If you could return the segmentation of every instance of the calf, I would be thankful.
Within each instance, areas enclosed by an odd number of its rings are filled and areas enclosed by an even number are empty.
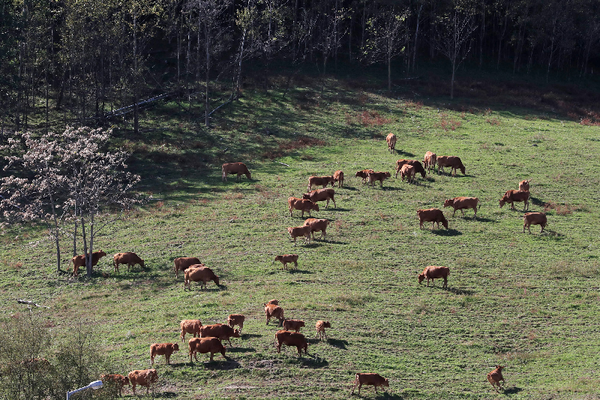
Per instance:
[[[239,332],[241,333],[245,319],[245,316],[241,314],[230,314],[227,321],[229,326],[233,328],[235,325],[239,326]]]
[[[300,320],[291,319],[288,319],[284,320],[283,325],[284,330],[289,331],[293,330],[298,333],[300,329],[305,326],[305,325],[304,321]]]
[[[312,186],[321,186],[325,189],[327,185],[331,183],[333,185],[335,181],[334,177],[332,176],[310,176],[309,179],[308,187],[308,191],[312,191]]]
[[[420,173],[423,179],[424,178],[426,177],[426,172],[422,164],[417,160],[413,160],[401,159],[396,161],[396,171],[395,178],[397,178],[398,174],[401,170],[404,165],[410,165],[414,167],[415,173]]]
[[[301,210],[303,218],[305,213],[303,212],[308,211],[310,217],[312,210],[319,211],[319,206],[315,203],[310,200],[293,197],[288,197],[288,203],[289,207],[290,217],[292,217],[292,212],[294,209]]]
[[[246,176],[248,180],[251,180],[251,174],[247,167],[244,163],[240,162],[236,162],[232,163],[224,163],[222,166],[222,181],[227,181],[227,174],[237,174],[236,181],[239,181],[242,174]]]
[[[546,214],[539,212],[531,212],[524,214],[524,220],[523,233],[524,233],[526,226],[530,234],[530,225],[540,225],[541,229],[540,233],[542,233],[544,229],[547,224],[547,219]]]
[[[382,188],[383,184],[383,181],[386,179],[391,177],[391,174],[388,172],[371,172],[369,173],[368,174],[368,180],[369,184],[373,187],[375,181],[380,181],[380,185]]]
[[[202,264],[198,258],[194,257],[179,257],[174,260],[174,271],[176,274],[176,278],[178,278],[178,272],[181,271],[183,272],[192,265],[198,264]]]
[[[282,326],[284,319],[284,309],[276,304],[268,303],[266,303],[265,306],[266,321],[266,325],[268,325],[271,318],[277,318],[279,321],[279,326]]]
[[[73,276],[77,276],[78,274],[78,269],[81,267],[86,265],[85,256],[86,255],[80,255],[73,257],[71,261],[73,264]],[[105,252],[101,250],[97,251],[92,253],[92,267],[97,265],[99,259],[107,255],[106,254]]]
[[[202,324],[200,320],[182,320],[180,324],[181,332],[181,340],[184,341],[186,333],[194,334],[193,335],[193,337],[200,336],[200,329],[202,326]]]
[[[460,169],[464,176],[466,175],[465,171],[465,167],[462,162],[460,158],[455,156],[438,156],[436,160],[438,167],[438,173],[443,172],[443,167],[451,167],[452,172],[452,176],[456,176],[456,169]]]
[[[297,347],[298,353],[301,357],[303,349],[306,355],[307,353],[307,348],[308,344],[303,334],[295,332],[290,332],[286,330],[278,330],[275,335],[277,342],[277,350],[279,354],[280,352],[282,343],[288,346],[293,346]]]
[[[191,281],[200,282],[201,289],[205,288],[207,282],[212,280],[218,286],[220,286],[219,279],[210,268],[206,267],[202,264],[191,265],[185,272],[184,285],[184,291],[188,287],[191,291]]]
[[[239,330],[235,329],[235,331],[231,326],[218,323],[217,324],[201,326],[200,331],[200,337],[215,337],[221,340],[227,340],[230,346],[232,346],[230,339],[232,337],[241,337]]]
[[[514,203],[517,202],[524,202],[524,211],[528,209],[528,205],[530,193],[527,191],[508,190],[499,201],[500,209],[504,206],[505,202],[511,204],[511,209],[515,210]]]
[[[124,376],[120,374],[104,374],[100,376],[100,378],[105,386],[114,388],[114,390],[118,390],[119,396],[122,396],[122,389],[124,385],[130,385],[129,378]]]
[[[354,386],[351,395],[353,395],[356,388],[358,385],[358,392],[359,396],[362,385],[373,385],[376,393],[377,393],[377,386],[384,386],[389,387],[389,383],[388,379],[382,377],[376,373],[357,373],[354,382]]]
[[[333,173],[334,182],[338,182],[338,188],[343,187],[344,175],[343,171],[339,170],[338,170]],[[333,182],[332,184],[332,188],[334,186]]]
[[[277,299],[274,299],[270,300],[266,303],[263,305],[266,306],[267,304],[278,305],[279,303],[279,301]]]
[[[529,191],[530,187],[529,183],[531,182],[531,178],[530,180],[524,180],[520,182],[519,183],[519,191]]]
[[[289,234],[291,238],[294,242],[294,248],[296,245],[296,238],[304,235],[305,239],[304,243],[310,243],[311,235],[311,227],[309,226],[302,226],[300,227],[288,227],[287,229]]]
[[[129,273],[131,266],[132,268],[135,264],[139,264],[144,269],[144,260],[132,252],[125,252],[123,253],[118,253],[113,256],[114,269],[118,274],[119,270],[118,266],[121,264],[127,264]]]
[[[326,219],[309,218],[304,222],[303,226],[310,226],[311,230],[312,238],[314,241],[314,233],[317,232],[321,231],[321,239],[325,240],[327,227],[330,221]]]
[[[173,352],[179,351],[179,347],[177,343],[155,343],[150,346],[151,363],[153,366],[155,356],[160,355],[164,355],[166,360],[166,364],[170,364],[170,357]]]
[[[502,369],[505,367],[497,365],[495,369],[487,374],[487,378],[490,383],[496,392],[499,393],[498,388],[502,389],[500,382],[501,380],[504,384],[505,382],[502,373]]]
[[[375,171],[371,169],[364,169],[366,170],[358,171],[356,172],[355,176],[358,177],[362,178],[362,182],[363,184],[367,181],[369,172],[370,173],[372,173]]]
[[[297,265],[298,255],[296,254],[286,254],[284,255],[280,255],[276,256],[273,262],[273,263],[276,261],[280,261],[283,265],[283,269],[287,270],[287,264],[293,262],[295,266],[295,269],[297,269],[298,263]]]
[[[406,176],[408,183],[412,183],[414,179],[415,172],[415,168],[412,165],[406,164],[401,167],[401,178],[403,182]]]
[[[147,395],[150,387],[158,380],[156,369],[148,369],[146,370],[134,370],[128,373],[128,378],[131,384],[134,396],[136,395],[135,391],[136,385],[145,386],[147,387]]]
[[[464,216],[464,209],[468,209],[472,208],[474,211],[474,219],[476,219],[476,215],[478,207],[478,198],[474,197],[456,197],[452,199],[446,199],[444,203],[444,207],[452,206],[454,210],[453,214],[453,218],[457,209],[460,209],[463,216]]]
[[[326,333],[325,328],[331,328],[330,321],[326,321],[318,320],[315,327],[320,340],[322,340],[324,336],[327,341],[327,337]]]
[[[190,339],[188,343],[189,347],[189,351],[190,363],[192,363],[192,355],[198,363],[197,353],[210,353],[210,361],[212,362],[215,353],[221,353],[223,357],[227,359],[226,354],[226,349],[218,338],[214,337],[208,337],[204,338],[194,338]]]
[[[429,171],[434,170],[435,172],[435,166],[437,161],[437,157],[436,154],[428,150],[425,154],[423,162],[424,167]]]
[[[440,221],[444,227],[448,230],[448,222],[444,216],[442,211],[436,208],[432,208],[430,209],[425,209],[417,210],[417,214],[419,218],[420,222],[420,228],[423,229],[423,222],[432,222],[432,229],[437,222],[438,230]]]
[[[419,276],[418,275],[419,285],[425,279],[427,279],[427,286],[429,286],[429,281],[431,280],[433,285],[435,285],[434,279],[443,278],[444,280],[443,288],[447,288],[447,280],[450,272],[448,267],[440,266],[427,266]]]
[[[327,201],[326,208],[328,208],[329,200],[333,201],[335,207],[337,208],[334,196],[335,194],[334,189],[330,188],[326,188],[322,189],[319,189],[311,191],[308,193],[303,194],[303,199],[309,200],[316,204],[319,201]]]
[[[388,150],[393,153],[395,151],[395,147],[397,140],[397,138],[395,134],[391,133],[389,133],[386,138],[386,139],[388,146]]]

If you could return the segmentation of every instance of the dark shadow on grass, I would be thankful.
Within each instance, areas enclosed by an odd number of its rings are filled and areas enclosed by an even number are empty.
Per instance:
[[[291,269],[289,272],[292,274],[313,274],[313,272],[306,270],[295,269]]]
[[[241,337],[244,340],[252,338],[258,338],[263,336],[264,335],[254,334],[242,334]]]
[[[211,362],[209,361],[204,363],[200,362],[199,364],[203,364],[204,368],[211,370],[230,370],[235,369],[240,367],[240,364],[236,361],[228,357],[227,360],[215,360]]]
[[[453,293],[457,295],[471,295],[475,294],[475,291],[451,287],[449,288],[446,289],[446,290]]]
[[[346,350],[347,349],[348,341],[344,340],[336,339],[327,339],[327,343],[332,346],[338,348]]]
[[[341,207],[333,209],[336,211],[342,212],[346,212],[353,211],[353,209],[342,208]],[[321,209],[321,211],[323,211],[326,209]]]
[[[155,393],[151,396],[154,398],[176,398],[180,395],[179,394],[175,392],[166,391],[164,392],[159,393]]]
[[[504,390],[504,394],[509,395],[513,395],[518,393],[522,391],[523,391],[523,389],[515,386],[513,387],[507,388]]]
[[[308,354],[307,357],[303,357],[299,358],[299,360],[303,366],[310,368],[321,368],[329,366],[329,362],[323,358],[316,356],[315,356]]]
[[[227,352],[235,353],[252,352],[256,352],[256,349],[254,348],[235,347],[234,347],[228,347],[227,350]]]
[[[306,248],[318,248],[322,246],[322,243],[312,242],[303,246]]]
[[[218,287],[209,287],[202,289],[199,284],[195,285],[191,285],[189,289],[186,289],[186,291],[195,292],[217,292],[223,290],[227,290],[227,286],[222,284]]]
[[[352,191],[356,191],[358,190],[357,188],[352,186],[347,186],[345,185],[341,188],[338,189],[344,189]]]
[[[436,230],[432,230],[432,233],[439,236],[457,236],[462,235],[462,232],[459,231],[454,229],[446,229],[448,230],[443,229],[440,229]]]
[[[404,399],[401,395],[385,393],[380,393],[382,394],[377,394],[375,397],[375,399],[385,399],[402,400]]]
[[[406,158],[412,158],[416,156],[413,153],[407,152],[400,150],[396,149],[394,153],[396,155]]]
[[[545,205],[546,203],[541,200],[538,198],[531,196],[530,195],[530,200],[529,200],[531,204],[536,206],[540,206],[540,207]]]
[[[499,222],[497,220],[483,217],[476,217],[474,220],[478,222],[495,223]],[[464,219],[470,219],[466,217],[465,217]],[[473,219],[471,218],[470,218],[471,220]]]
[[[330,244],[335,244],[344,245],[348,244],[348,242],[344,242],[329,240],[325,240],[322,242]]]

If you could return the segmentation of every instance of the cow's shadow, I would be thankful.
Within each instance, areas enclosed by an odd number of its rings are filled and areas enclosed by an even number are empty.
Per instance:
[[[344,189],[352,191],[357,191],[358,189],[356,187],[352,186],[347,186],[345,185],[341,188],[337,188],[340,189]]]
[[[203,364],[204,369],[215,370],[230,370],[238,368],[241,366],[238,362],[230,358],[225,359],[227,360],[218,360],[210,361],[202,363],[202,361],[196,364]]]
[[[289,269],[289,273],[294,274],[313,274],[313,272],[308,270],[295,269],[291,269],[290,271]]]
[[[538,198],[530,196],[530,198],[529,202],[533,205],[543,207],[546,203],[541,200]]]
[[[453,293],[453,294],[460,295],[471,295],[475,294],[475,291],[471,290],[450,287],[446,289],[446,290]]]
[[[462,232],[459,231],[454,229],[439,229],[435,230],[432,230],[431,232],[436,235],[441,236],[451,237],[452,236],[457,236],[462,235]]]
[[[247,348],[241,347],[227,347],[227,352],[236,353],[241,353],[256,352],[256,349],[251,347],[245,347]]]
[[[346,350],[347,349],[347,345],[349,344],[347,340],[335,339],[327,339],[327,343],[332,346],[337,348]]]
[[[298,359],[301,364],[305,367],[310,368],[323,368],[328,366],[329,362],[323,358],[315,355],[308,354],[307,357],[299,357]]]
[[[386,400],[390,399],[391,400],[402,400],[405,398],[400,395],[396,394],[384,393],[386,392],[382,393],[378,393],[375,397],[375,399],[379,399]],[[363,397],[362,393],[359,397]],[[363,391],[365,387],[363,385]]]
[[[415,154],[408,152],[403,151],[401,150],[395,149],[393,153],[392,154],[399,156],[404,158],[411,159],[415,157]]]
[[[518,393],[522,391],[523,391],[523,389],[515,386],[512,387],[504,389],[504,394],[509,395],[517,394]]]
[[[463,219],[467,220],[470,219],[474,221],[480,222],[491,223],[495,223],[499,222],[497,220],[484,217],[477,217],[473,219],[473,218],[464,217]]]
[[[349,212],[354,210],[352,209],[344,208],[341,207],[331,208],[337,212]],[[330,209],[322,209],[322,211],[328,210]]]
[[[241,337],[244,340],[252,338],[259,338],[263,336],[264,335],[256,334],[242,334]]]
[[[153,393],[152,397],[155,398],[177,398],[179,395],[179,393],[168,391],[164,391],[166,392],[154,393]]]

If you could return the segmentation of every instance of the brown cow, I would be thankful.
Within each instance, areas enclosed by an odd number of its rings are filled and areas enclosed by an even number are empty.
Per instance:
[[[210,268],[203,266],[203,264],[197,264],[189,267],[185,272],[184,287],[184,291],[187,286],[191,291],[191,281],[200,282],[201,289],[205,288],[207,282],[212,280],[218,286],[220,286],[219,279]]]
[[[227,340],[230,346],[232,346],[230,339],[232,337],[241,337],[239,330],[237,329],[234,330],[231,326],[218,323],[217,324],[201,326],[200,331],[200,337],[216,337],[221,340]]]
[[[307,199],[302,199],[294,197],[288,197],[288,203],[289,207],[290,217],[292,217],[292,212],[294,209],[301,210],[303,218],[305,213],[303,212],[308,211],[310,217],[312,210],[319,211],[319,205]]]
[[[121,264],[127,264],[129,273],[131,266],[132,268],[135,264],[139,264],[144,269],[144,260],[132,252],[125,252],[123,253],[118,253],[113,256],[113,260],[115,272],[119,272],[118,266]]]
[[[315,327],[320,340],[322,340],[324,336],[327,341],[327,337],[326,333],[325,328],[331,328],[331,325],[329,321],[326,321],[318,320]]]
[[[194,257],[179,257],[174,260],[174,271],[176,274],[176,278],[178,278],[178,272],[181,271],[183,272],[192,265],[197,264],[201,264],[200,260],[198,258]]]
[[[388,172],[371,172],[369,173],[368,174],[368,180],[369,184],[373,187],[375,181],[380,181],[380,185],[382,188],[383,184],[383,181],[386,179],[391,177],[391,174]]]
[[[466,175],[465,171],[465,167],[462,162],[460,158],[455,156],[437,156],[438,173],[443,172],[443,167],[451,167],[452,172],[452,176],[456,176],[456,169],[460,169],[464,176]]]
[[[386,138],[386,141],[388,145],[388,150],[393,153],[395,150],[395,144],[396,146],[397,139],[396,135],[392,133],[389,133]]]
[[[446,199],[444,203],[444,207],[452,206],[454,208],[453,217],[454,217],[456,209],[460,209],[463,216],[464,216],[464,209],[468,209],[472,208],[474,211],[474,219],[476,219],[476,215],[478,207],[478,198],[474,197],[456,197],[452,199]]]
[[[276,256],[272,264],[276,261],[280,261],[283,265],[283,269],[287,270],[287,264],[293,262],[295,265],[295,269],[297,269],[298,264],[297,262],[298,258],[298,254],[287,254],[283,255],[280,255]]]
[[[232,163],[224,163],[222,166],[222,181],[227,181],[227,174],[237,174],[236,181],[239,181],[242,174],[246,175],[247,179],[251,180],[251,174],[245,164],[240,162],[236,162]]]
[[[136,395],[135,391],[136,385],[145,386],[147,387],[147,395],[150,387],[158,380],[156,369],[147,369],[145,370],[134,370],[128,373],[128,378],[131,384],[134,396]]]
[[[77,276],[78,274],[78,269],[81,267],[86,265],[85,259],[85,255],[80,255],[73,257],[71,261],[73,264],[73,276]],[[99,259],[107,255],[106,254],[105,252],[101,250],[92,253],[92,267],[97,265]]]
[[[303,334],[295,332],[291,332],[286,330],[278,330],[275,335],[277,342],[277,350],[279,354],[280,352],[282,343],[288,346],[293,346],[297,347],[298,353],[301,357],[303,349],[306,355],[307,353],[307,348],[308,344]]]
[[[325,240],[327,227],[330,221],[326,219],[309,218],[304,222],[303,226],[310,226],[311,229],[312,239],[315,240],[314,235],[315,232],[317,232],[321,231],[321,239]]]
[[[170,364],[170,357],[172,353],[179,350],[179,345],[176,343],[155,343],[150,346],[151,363],[153,366],[155,356],[160,355],[164,355],[166,360],[166,364]]]
[[[530,185],[531,179],[527,180],[524,180],[520,182],[519,183],[519,191],[529,191],[530,189]]]
[[[283,325],[284,330],[289,331],[295,330],[293,331],[298,332],[299,332],[301,328],[305,326],[305,325],[304,321],[300,320],[291,319],[288,319],[284,320]]]
[[[302,226],[300,227],[288,227],[287,229],[289,234],[291,238],[294,242],[294,248],[296,245],[296,238],[304,235],[305,239],[304,243],[310,243],[311,235],[311,227],[309,226]]]
[[[436,222],[437,224],[438,230],[440,221],[444,227],[448,230],[448,222],[444,216],[442,210],[435,208],[430,209],[423,209],[417,210],[417,214],[419,218],[420,222],[420,228],[423,229],[423,222],[432,222],[432,230]]]
[[[122,396],[122,389],[124,385],[130,385],[129,378],[124,376],[120,374],[101,374],[100,378],[105,386],[114,388],[115,392],[117,389],[119,396]]]
[[[397,178],[398,174],[401,170],[402,167],[407,164],[413,166],[415,170],[415,176],[417,174],[416,173],[420,173],[423,179],[424,178],[426,177],[426,172],[421,163],[417,160],[399,159],[401,160],[397,160],[396,165],[396,171],[395,178]]]
[[[406,176],[408,183],[412,183],[414,179],[415,172],[415,168],[412,165],[406,164],[401,167],[401,178],[403,182]]]
[[[353,395],[356,388],[358,385],[358,392],[359,396],[362,385],[373,385],[377,394],[377,386],[384,386],[389,387],[389,383],[388,379],[382,377],[376,373],[357,373],[355,377],[354,386],[351,395]]]
[[[355,177],[359,177],[362,178],[362,182],[363,184],[367,181],[369,172],[370,173],[372,173],[375,171],[371,169],[364,169],[366,170],[358,171],[356,172]]]
[[[336,192],[331,188],[325,188],[323,189],[319,189],[311,191],[308,193],[303,194],[303,199],[309,200],[315,203],[319,201],[327,201],[326,208],[328,208],[329,201],[332,200],[335,208],[337,208],[334,196]]]
[[[208,337],[204,338],[194,338],[190,339],[188,343],[189,347],[189,351],[190,363],[192,363],[192,355],[198,363],[197,353],[210,353],[210,361],[212,362],[215,353],[221,353],[223,357],[227,359],[226,353],[226,349],[218,338],[214,337]]]
[[[268,325],[271,318],[275,318],[279,319],[279,325],[277,326],[282,326],[284,319],[284,312],[283,308],[275,304],[270,303],[266,303],[265,306],[266,321],[266,325]]]
[[[235,325],[239,326],[239,332],[241,333],[245,319],[245,316],[241,314],[230,314],[227,321],[229,326],[233,328]]]
[[[184,341],[186,333],[194,334],[193,335],[193,337],[200,336],[200,329],[202,326],[202,324],[200,320],[183,320],[180,322],[181,334],[181,340]]]
[[[418,277],[419,285],[425,279],[427,279],[427,286],[429,286],[429,281],[431,280],[433,285],[435,285],[434,279],[443,278],[444,280],[443,288],[447,288],[447,282],[450,272],[448,267],[440,266],[427,266],[423,271]]]
[[[271,299],[273,300],[270,300],[266,303],[263,305],[266,306],[267,304],[278,305],[279,305],[279,300],[275,299]]]
[[[500,208],[502,208],[506,202],[507,203],[511,204],[511,209],[515,210],[514,202],[519,202],[524,201],[524,207],[523,211],[526,211],[528,208],[529,197],[530,195],[529,191],[508,190],[499,201]]]
[[[308,189],[306,190],[310,191],[312,190],[312,186],[321,186],[324,188],[326,188],[328,184],[332,183],[332,187],[335,181],[334,176],[310,176],[309,178]]]
[[[341,187],[343,187],[344,175],[343,171],[339,170],[338,170],[334,172],[333,177],[335,182],[338,182],[338,188]],[[332,184],[332,188],[334,186],[333,182]]]
[[[423,162],[424,167],[429,171],[434,170],[435,172],[435,166],[437,161],[437,157],[436,154],[428,150],[425,154]]]
[[[502,374],[502,369],[505,367],[497,365],[495,369],[487,374],[487,378],[490,383],[496,392],[499,393],[498,388],[502,389],[500,382],[501,380],[504,384],[506,382],[505,381]]]
[[[540,233],[542,233],[547,224],[547,218],[545,213],[537,212],[530,212],[525,214],[524,215],[524,220],[523,233],[524,233],[526,226],[530,234],[530,225],[540,225],[541,229]]]

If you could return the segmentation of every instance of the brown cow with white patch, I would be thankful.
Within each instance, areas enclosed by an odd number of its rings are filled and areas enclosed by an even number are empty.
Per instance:
[[[331,328],[331,325],[329,321],[324,321],[320,320],[316,323],[315,327],[320,340],[324,339],[322,338],[324,337],[327,341],[327,337],[326,333],[325,328]]]
[[[113,389],[118,390],[119,397],[123,396],[122,395],[122,388],[126,385],[130,385],[129,378],[124,376],[120,374],[101,374],[100,378],[105,386],[115,388]]]
[[[291,332],[286,330],[278,330],[275,335],[277,342],[277,350],[279,354],[280,352],[282,343],[288,346],[293,346],[297,347],[298,353],[301,357],[303,349],[306,355],[307,353],[307,348],[308,344],[303,334],[295,332]]]
[[[423,271],[418,277],[419,285],[425,279],[427,279],[427,286],[429,286],[430,279],[435,286],[434,279],[443,278],[444,281],[443,288],[447,288],[447,282],[450,272],[448,267],[440,266],[427,266]]]
[[[134,370],[128,373],[128,378],[131,384],[134,396],[136,395],[135,391],[136,385],[145,386],[147,387],[147,395],[150,387],[158,380],[158,375],[156,369],[147,369],[145,370]]]
[[[423,222],[432,222],[432,229],[437,222],[438,230],[440,221],[444,227],[448,230],[448,222],[444,216],[442,210],[435,208],[430,209],[423,209],[417,210],[417,214],[419,218],[420,222],[420,228],[423,229]]]
[[[397,141],[397,138],[395,134],[391,133],[389,133],[386,138],[386,141],[388,145],[388,149],[392,154],[395,150],[395,146]]]
[[[368,180],[369,184],[373,187],[375,181],[380,181],[380,185],[382,188],[383,184],[383,181],[386,179],[391,177],[391,174],[388,172],[371,172],[369,173],[368,174]]]
[[[396,171],[395,178],[397,178],[398,174],[399,173],[400,173],[403,166],[408,164],[414,167],[415,173],[420,173],[423,179],[424,178],[426,177],[426,170],[424,169],[422,163],[417,160],[400,159],[396,161]]]
[[[227,321],[229,326],[233,328],[235,325],[239,326],[239,332],[241,333],[245,319],[245,316],[241,314],[230,314]]]
[[[199,264],[201,264],[200,260],[196,257],[179,257],[175,259],[174,260],[174,271],[176,274],[176,278],[178,278],[178,272],[180,271],[184,272],[187,269],[192,265]]]
[[[325,241],[327,227],[330,221],[326,219],[309,218],[304,222],[303,226],[310,226],[311,229],[312,239],[315,240],[314,233],[320,231],[321,233],[321,239]]]
[[[530,185],[531,179],[527,180],[524,180],[520,182],[519,183],[519,191],[529,191],[530,189]]]
[[[476,219],[476,215],[478,207],[478,202],[479,202],[478,198],[474,197],[456,197],[452,199],[446,199],[444,202],[444,207],[448,207],[452,206],[454,210],[453,214],[453,218],[456,210],[460,209],[463,216],[464,216],[464,209],[468,209],[472,208],[474,211],[474,219]]]
[[[284,255],[280,255],[276,256],[272,264],[276,261],[280,261],[283,265],[283,269],[287,270],[287,264],[293,262],[296,270],[298,265],[297,261],[298,259],[298,254],[286,254]]]
[[[506,367],[497,365],[495,369],[487,374],[487,378],[490,383],[496,392],[499,393],[498,388],[502,389],[500,382],[501,380],[504,384],[506,382],[505,381],[502,374],[502,369]]]
[[[367,180],[368,178],[368,174],[374,172],[374,170],[370,169],[366,169],[364,170],[358,171],[355,173],[355,177],[360,177],[362,180],[363,185]]]
[[[184,341],[186,333],[194,334],[193,335],[193,337],[200,336],[200,329],[202,326],[202,324],[200,320],[183,320],[180,322],[181,334],[181,340]]]
[[[523,211],[526,211],[528,208],[528,204],[530,195],[529,191],[508,190],[499,201],[500,208],[502,208],[506,202],[507,203],[511,204],[511,209],[515,210],[514,203],[517,202],[524,202],[524,207]]]
[[[73,276],[77,276],[78,274],[78,269],[86,265],[85,259],[85,255],[79,255],[74,257],[73,257],[71,261],[73,264]],[[106,254],[105,252],[101,250],[92,253],[92,267],[97,265],[99,259],[107,255]]]
[[[210,353],[210,361],[212,362],[215,353],[221,353],[223,357],[227,359],[226,353],[226,349],[218,338],[214,337],[207,337],[203,338],[194,338],[190,339],[188,343],[189,347],[189,351],[190,363],[192,363],[192,355],[198,363],[197,353]]]
[[[289,234],[291,238],[294,242],[294,248],[296,245],[296,238],[304,236],[305,238],[304,244],[310,244],[311,236],[311,227],[309,226],[302,226],[300,227],[288,227],[287,229]]]
[[[233,329],[231,326],[218,323],[217,324],[201,326],[200,331],[200,337],[215,337],[221,340],[228,340],[230,347],[232,345],[230,340],[232,336],[237,338],[241,337],[240,333],[238,329]]]
[[[524,220],[523,233],[524,233],[526,226],[530,234],[530,225],[540,225],[541,229],[540,233],[542,233],[547,224],[547,218],[545,213],[537,212],[531,212],[524,214]]]
[[[114,268],[115,272],[119,272],[118,266],[121,264],[127,264],[129,273],[130,268],[137,264],[144,268],[144,260],[132,252],[125,252],[123,253],[116,253],[113,257]]]
[[[437,161],[437,157],[436,154],[428,150],[425,154],[423,162],[423,166],[429,171],[433,170],[434,172]]]
[[[212,280],[218,286],[220,286],[219,279],[210,268],[206,267],[202,264],[197,264],[189,267],[185,272],[184,287],[184,291],[187,286],[191,291],[191,281],[200,282],[201,289],[205,288],[207,282]]]
[[[179,345],[176,343],[155,343],[150,346],[151,363],[153,366],[155,356],[160,355],[164,355],[166,360],[166,364],[170,364],[170,357],[172,353],[179,350]]]
[[[351,395],[353,395],[356,388],[358,385],[358,392],[359,396],[362,385],[370,385],[374,386],[376,394],[377,392],[377,387],[382,386],[389,387],[389,383],[388,379],[382,377],[376,373],[357,373],[355,377],[353,391],[352,389]]]
[[[240,162],[236,162],[232,163],[224,163],[222,166],[222,181],[227,181],[227,174],[237,174],[236,181],[239,181],[241,175],[245,175],[249,181],[251,178],[251,174],[247,167],[244,163]]]
[[[300,320],[292,319],[288,319],[284,320],[283,325],[284,330],[290,331],[294,330],[295,332],[299,332],[301,328],[305,326],[305,325],[304,321]]]
[[[333,176],[310,176],[309,178],[308,189],[306,190],[310,191],[312,190],[312,186],[321,186],[325,189],[329,183],[334,184],[335,180]]]
[[[315,204],[319,201],[327,201],[326,208],[328,208],[329,203],[330,199],[334,203],[334,207],[338,208],[337,207],[334,197],[335,193],[334,189],[330,188],[326,188],[322,189],[319,189],[311,191],[308,193],[303,194],[303,199],[309,200],[315,203]]]
[[[276,318],[280,321],[278,326],[282,326],[284,319],[284,312],[283,308],[276,304],[268,303],[264,304],[265,308],[266,320],[266,325],[268,325],[271,318]]]
[[[343,171],[339,170],[338,170],[333,173],[334,182],[338,182],[338,188],[343,187],[344,178],[344,174]],[[332,188],[334,185],[334,183],[332,183]]]
[[[305,213],[303,212],[308,211],[310,217],[312,210],[319,211],[319,206],[315,203],[310,200],[293,197],[288,197],[288,201],[290,216],[291,217],[293,216],[292,213],[294,209],[301,210],[303,218]]]
[[[438,173],[442,173],[444,167],[451,167],[452,176],[456,176],[456,169],[460,169],[464,176],[466,175],[465,171],[465,167],[462,162],[460,158],[456,156],[438,156],[436,160],[438,167]]]
[[[400,171],[402,180],[403,182],[406,177],[408,183],[412,183],[414,179],[415,173],[415,169],[412,165],[406,164],[401,167]]]

